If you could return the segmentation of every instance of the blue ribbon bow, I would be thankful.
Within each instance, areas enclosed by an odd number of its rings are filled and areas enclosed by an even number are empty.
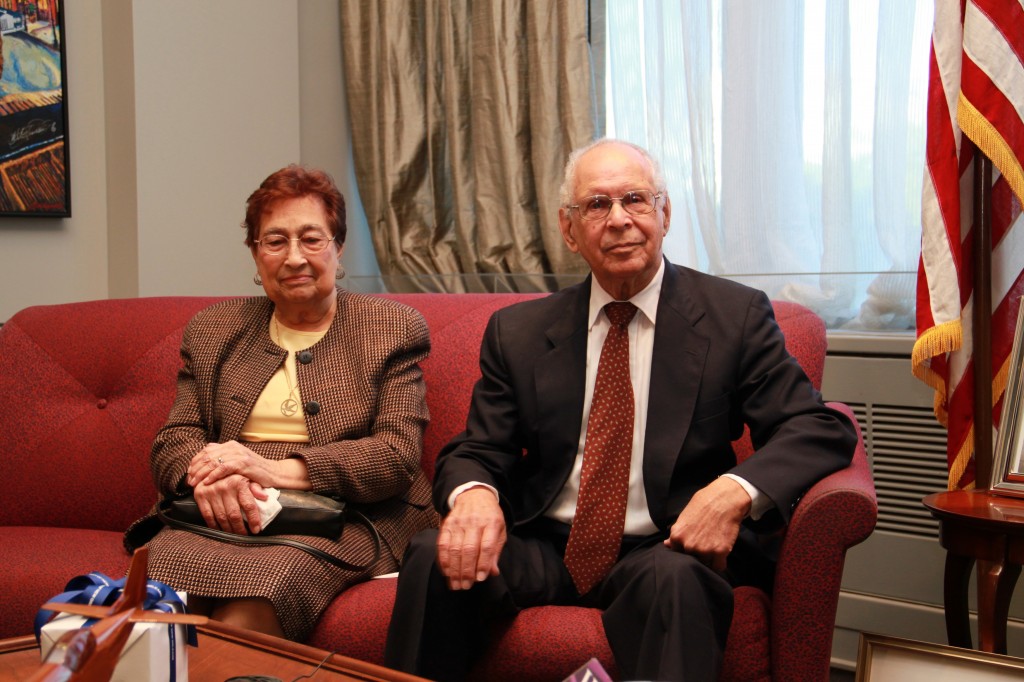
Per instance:
[[[65,591],[49,600],[49,602],[110,606],[120,597],[127,579],[114,580],[102,573],[92,572],[87,575],[74,577],[65,585]],[[148,580],[146,586],[145,598],[140,608],[168,613],[188,613],[187,608],[172,587],[158,581]],[[41,641],[41,628],[57,614],[53,611],[40,609],[35,618],[34,629],[37,642]],[[175,625],[169,623],[168,627],[171,663],[171,681],[175,679],[176,666],[175,655]],[[192,646],[198,646],[197,631],[195,625],[186,625],[187,643]],[[82,627],[89,627],[99,619],[92,618],[85,621]]]

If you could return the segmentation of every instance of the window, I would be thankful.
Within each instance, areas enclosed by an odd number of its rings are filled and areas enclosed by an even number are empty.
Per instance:
[[[931,0],[790,0],[769,3],[738,0],[608,0],[600,18],[605,40],[595,39],[599,59],[604,61],[605,134],[641,144],[662,162],[672,202],[672,218],[664,250],[671,261],[763,288],[772,298],[795,301],[814,309],[831,329],[913,330],[916,273],[920,242],[920,206],[925,144],[925,110],[933,6]]]

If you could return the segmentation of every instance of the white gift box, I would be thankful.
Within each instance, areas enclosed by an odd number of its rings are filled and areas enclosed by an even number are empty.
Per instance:
[[[171,682],[188,682],[187,647],[187,626],[138,622],[134,625],[128,640],[122,651],[111,682]],[[86,621],[85,617],[69,614],[59,614],[42,628],[40,639],[41,660],[46,661],[48,655],[62,635],[71,630],[79,629]],[[170,627],[174,627],[174,648],[175,677],[171,675]]]

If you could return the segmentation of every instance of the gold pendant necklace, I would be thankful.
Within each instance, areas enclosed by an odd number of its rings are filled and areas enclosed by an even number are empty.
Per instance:
[[[292,353],[286,350],[286,357],[283,369],[286,382],[289,389],[288,397],[280,404],[280,411],[286,417],[292,417],[300,410],[300,403],[295,399],[295,392],[297,388],[297,376],[295,385],[292,384],[288,369],[288,358]],[[272,320],[276,337],[275,342],[279,346],[283,348],[280,332],[276,315],[272,315]]]

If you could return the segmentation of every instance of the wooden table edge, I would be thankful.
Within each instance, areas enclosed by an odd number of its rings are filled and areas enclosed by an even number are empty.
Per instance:
[[[226,625],[215,620],[197,627],[202,635],[271,653],[307,664],[314,668],[319,665],[324,669],[344,675],[356,676],[368,682],[426,682],[423,678],[370,663],[308,645]],[[36,648],[40,645],[33,634],[0,640],[0,654],[11,653]]]
[[[317,666],[330,654],[322,667],[338,673],[362,675],[367,680],[379,680],[393,682],[427,682],[423,678],[308,645],[256,632],[233,627],[220,622],[211,620],[206,624],[198,627],[200,632],[207,636],[236,643],[253,648],[260,649]]]
[[[1009,535],[1024,535],[1024,498],[995,495],[986,490],[960,491],[947,491],[931,493],[922,498],[921,503],[939,521],[950,521],[962,526],[969,526],[983,531],[1005,533]],[[1021,514],[1021,518],[998,518],[990,514],[980,515],[971,513],[970,509],[960,509],[943,506],[938,501],[953,498],[974,498],[990,500],[986,507],[1010,509]]]

